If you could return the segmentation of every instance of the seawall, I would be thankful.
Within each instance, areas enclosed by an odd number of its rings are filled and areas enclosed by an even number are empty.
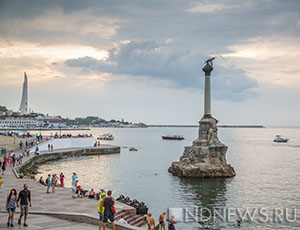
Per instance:
[[[100,155],[118,153],[120,153],[120,147],[118,146],[107,145],[103,145],[100,147],[92,147],[70,148],[54,150],[53,152],[47,152],[43,153],[42,151],[40,155],[37,155],[31,157],[31,158],[19,165],[14,168],[17,174],[16,175],[17,177],[21,177],[25,174],[30,174],[32,169],[37,165],[48,161],[56,160],[66,158],[79,157],[83,156]]]

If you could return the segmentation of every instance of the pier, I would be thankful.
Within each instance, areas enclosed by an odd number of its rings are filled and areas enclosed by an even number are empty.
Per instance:
[[[13,168],[8,166],[3,177],[4,182],[1,186],[0,193],[1,214],[0,219],[2,219],[3,213],[8,213],[5,209],[6,198],[9,193],[11,188],[15,188],[19,193],[23,188],[23,184],[28,184],[28,188],[31,192],[32,207],[29,207],[29,217],[32,215],[42,215],[44,219],[56,217],[68,221],[75,221],[81,224],[87,224],[98,225],[99,221],[99,216],[97,210],[99,201],[95,199],[79,198],[72,198],[72,193],[71,188],[57,187],[55,189],[55,193],[46,193],[46,186],[41,185],[39,182],[32,179],[22,178],[25,171],[29,172],[32,167],[47,161],[60,159],[68,157],[75,157],[93,155],[113,154],[120,153],[120,147],[111,145],[102,145],[98,147],[84,147],[57,149],[51,152],[45,150],[40,151],[40,155],[36,155],[32,154],[28,157],[24,157],[22,163]],[[116,211],[115,217],[116,229],[121,229],[138,230],[145,229],[145,222],[142,216],[136,215],[136,209],[120,202],[116,201],[115,205]],[[122,224],[117,221],[122,214],[126,215],[129,224]],[[17,224],[17,219],[21,210],[17,207],[15,218],[15,224]],[[66,181],[67,184],[72,182]],[[28,224],[30,225],[30,218]]]

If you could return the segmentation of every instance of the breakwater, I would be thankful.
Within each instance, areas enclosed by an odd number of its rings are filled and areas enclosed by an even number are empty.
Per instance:
[[[59,149],[52,152],[43,152],[42,151],[40,155],[35,155],[31,157],[21,164],[15,167],[14,169],[17,174],[17,176],[22,178],[25,175],[30,175],[36,167],[36,165],[50,161],[67,158],[86,156],[95,155],[102,155],[107,154],[120,153],[120,146],[104,145],[100,147],[91,147],[63,149]]]

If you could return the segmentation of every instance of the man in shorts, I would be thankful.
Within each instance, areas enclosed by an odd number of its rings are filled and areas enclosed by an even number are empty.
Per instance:
[[[103,225],[104,214],[104,210],[105,210],[103,206],[101,209],[101,204],[106,195],[106,193],[104,192],[102,193],[101,193],[98,207],[99,219],[99,230],[101,230],[101,229]]]
[[[28,226],[26,222],[27,221],[28,209],[28,203],[30,208],[31,206],[31,194],[29,190],[28,189],[28,185],[26,184],[24,184],[24,188],[19,194],[17,201],[17,207],[18,205],[19,200],[20,202],[21,213],[18,222],[19,225],[21,225],[21,221],[23,216],[24,216],[24,227]]]
[[[159,220],[160,230],[165,230],[165,224],[164,220],[166,212],[164,212],[160,215]]]
[[[49,173],[48,176],[46,179],[47,192],[45,193],[50,193],[50,192],[49,189],[50,191],[51,181],[51,176]]]
[[[155,228],[155,221],[153,217],[152,218],[152,214],[150,211],[148,218],[147,223],[148,221],[148,230],[154,230]]]
[[[112,230],[115,230],[114,215],[115,211],[114,207],[115,199],[110,195],[112,195],[112,191],[109,190],[107,193],[107,197],[105,197],[102,201],[100,207],[100,211],[104,206],[104,214],[103,223],[104,221],[103,230],[107,229],[106,228],[106,225],[109,219],[112,225]]]

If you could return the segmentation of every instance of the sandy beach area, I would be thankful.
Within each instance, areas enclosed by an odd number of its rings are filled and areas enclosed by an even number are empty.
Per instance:
[[[0,148],[5,147],[6,147],[8,151],[15,151],[19,149],[19,142],[21,141],[25,142],[26,140],[30,141],[35,138],[19,138],[15,137],[7,136],[0,135]]]

